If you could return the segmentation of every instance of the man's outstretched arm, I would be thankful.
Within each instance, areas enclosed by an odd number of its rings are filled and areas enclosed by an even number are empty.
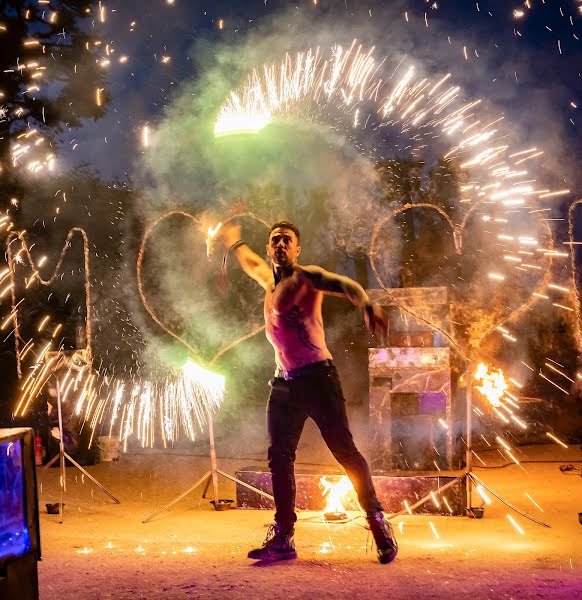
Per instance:
[[[368,330],[383,337],[387,335],[388,327],[388,320],[383,310],[378,305],[371,302],[366,292],[360,284],[351,278],[327,271],[321,267],[315,266],[300,267],[305,275],[316,289],[323,291],[327,293],[340,295],[345,297],[354,305],[362,309],[365,324]]]
[[[254,280],[266,290],[273,276],[272,271],[266,261],[264,260],[244,243],[239,245],[236,243],[241,241],[241,226],[228,224],[221,228],[218,235],[227,250],[234,254],[245,274]]]

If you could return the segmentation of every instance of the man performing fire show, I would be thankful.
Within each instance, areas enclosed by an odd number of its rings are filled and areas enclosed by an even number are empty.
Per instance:
[[[322,315],[323,296],[327,293],[343,296],[362,311],[365,324],[369,331],[384,338],[387,332],[387,319],[380,307],[372,303],[365,291],[356,281],[312,265],[302,266],[296,262],[301,252],[299,229],[290,221],[279,221],[271,227],[266,250],[271,266],[248,247],[242,239],[240,225],[227,225],[219,232],[228,254],[234,253],[243,271],[265,290],[264,313],[267,337],[275,351],[276,370],[274,378],[270,381],[271,389],[267,411],[269,441],[268,458],[276,509],[275,524],[270,527],[265,541],[261,547],[247,553],[250,559],[277,561],[297,558],[294,535],[296,493],[294,467],[297,446],[307,417],[311,417],[319,428],[325,442],[352,482],[376,543],[379,563],[387,564],[397,556],[398,547],[391,525],[385,520],[376,494],[367,462],[356,448],[348,424],[341,384],[326,343]]]

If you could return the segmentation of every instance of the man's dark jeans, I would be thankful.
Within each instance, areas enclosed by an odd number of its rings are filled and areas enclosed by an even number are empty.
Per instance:
[[[356,448],[349,428],[341,385],[336,368],[331,365],[317,365],[307,374],[288,381],[277,377],[271,381],[271,391],[267,411],[269,442],[268,461],[271,474],[276,508],[275,521],[284,527],[292,525],[297,519],[294,508],[296,493],[294,467],[297,446],[307,417],[311,417],[320,429],[324,440],[336,459],[345,470],[355,488],[361,508],[369,515],[383,510],[376,496],[367,462]]]

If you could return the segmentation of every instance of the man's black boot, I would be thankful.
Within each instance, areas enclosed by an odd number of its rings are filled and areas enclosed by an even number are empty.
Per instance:
[[[376,544],[377,548],[378,559],[381,564],[388,564],[396,557],[398,550],[398,545],[394,536],[391,524],[385,520],[382,512],[377,512],[367,517],[368,523]]]
[[[266,538],[262,546],[252,550],[248,553],[248,558],[256,560],[273,561],[295,559],[297,555],[294,542],[294,529],[293,525],[287,527],[277,524],[269,525]]]

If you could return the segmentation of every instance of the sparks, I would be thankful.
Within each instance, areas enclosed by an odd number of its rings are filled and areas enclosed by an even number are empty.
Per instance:
[[[525,531],[522,528],[512,516],[508,514],[507,518],[514,527],[521,535],[525,535]]]
[[[561,446],[565,448],[568,448],[568,446],[563,442],[556,437],[556,436],[549,432],[546,432],[546,435],[550,438],[555,442]]]

